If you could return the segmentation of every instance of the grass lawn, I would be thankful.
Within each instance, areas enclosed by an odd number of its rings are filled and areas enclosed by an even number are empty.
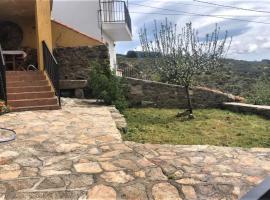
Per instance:
[[[142,143],[175,144],[182,144],[186,145],[197,144],[205,144],[221,146],[255,147],[270,147],[270,120],[267,120],[255,115],[246,115],[218,109],[198,109],[194,111],[195,119],[190,121],[185,121],[175,117],[176,113],[180,110],[174,109],[140,108],[133,108],[131,109],[127,109],[124,113],[126,117],[128,125],[128,133],[123,134],[124,140],[133,141]]]

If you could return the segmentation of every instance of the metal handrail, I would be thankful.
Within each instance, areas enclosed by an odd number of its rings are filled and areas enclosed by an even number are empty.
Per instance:
[[[129,11],[125,1],[103,1],[101,2],[100,3],[100,11],[101,21],[104,23],[114,23],[121,22],[126,23],[131,33],[132,33],[131,19]]]
[[[45,41],[42,41],[43,51],[44,67],[54,88],[55,93],[58,98],[59,105],[61,108],[61,96],[59,84],[59,68],[57,60],[55,58],[49,49]]]
[[[7,104],[7,100],[6,85],[6,67],[4,58],[3,53],[1,46],[0,44],[0,99],[4,100],[5,102],[5,104]]]

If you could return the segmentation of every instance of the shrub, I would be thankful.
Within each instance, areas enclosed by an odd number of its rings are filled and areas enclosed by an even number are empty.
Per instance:
[[[258,80],[256,84],[253,87],[247,99],[248,99],[248,102],[257,105],[270,105],[270,79],[266,78],[261,78],[263,79]]]
[[[125,109],[128,105],[125,94],[126,94],[126,88],[124,82],[124,81],[121,77],[117,77],[114,72],[110,71],[110,66],[106,63],[102,64],[95,62],[91,64],[93,67],[90,73],[90,75],[89,86],[92,91],[92,95],[99,100],[103,100],[105,104],[110,105],[115,105],[117,109],[121,112]]]
[[[9,112],[9,107],[6,106],[4,101],[0,100],[0,115],[4,114],[5,113]]]

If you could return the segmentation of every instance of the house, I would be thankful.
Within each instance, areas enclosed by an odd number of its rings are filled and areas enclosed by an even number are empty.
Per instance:
[[[88,35],[101,41],[108,46],[109,51],[111,68],[113,69],[117,69],[116,55],[115,46],[115,42],[120,41],[130,41],[132,38],[132,34],[131,21],[128,8],[127,6],[127,2],[123,1],[115,0],[94,0],[72,1],[68,1],[54,0],[53,5],[53,10],[52,15],[53,19],[59,22],[67,25],[76,29]]]
[[[83,51],[87,53],[82,60],[91,60],[89,53],[96,50],[109,52],[109,58],[112,68],[116,68],[115,41],[131,40],[131,23],[127,7],[125,1],[87,1],[80,3],[74,5],[68,1],[61,2],[56,0],[31,0],[27,1],[15,0],[1,0],[0,3],[0,88],[0,99],[5,100],[8,105],[15,111],[45,109],[58,109],[60,106],[60,79],[69,79],[61,68],[70,55],[77,56],[73,61],[81,58],[81,55],[73,54],[75,48],[77,52]],[[84,64],[75,63],[75,65],[83,68]],[[72,14],[73,13],[82,13],[82,15]],[[56,51],[58,56],[54,56]],[[63,62],[57,62],[58,59]]]

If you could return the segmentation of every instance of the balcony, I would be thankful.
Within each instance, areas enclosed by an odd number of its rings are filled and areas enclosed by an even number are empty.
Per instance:
[[[100,2],[100,18],[102,31],[104,31],[109,37],[115,41],[130,41],[132,38],[132,31],[130,14],[125,1],[104,1]]]

